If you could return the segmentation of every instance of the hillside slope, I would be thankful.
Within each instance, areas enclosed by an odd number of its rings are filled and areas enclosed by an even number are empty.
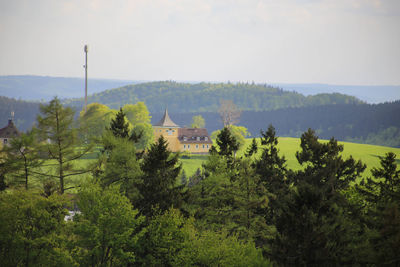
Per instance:
[[[282,89],[264,85],[241,83],[234,84],[230,83],[200,83],[196,84],[184,83],[179,83],[171,81],[162,81],[130,85],[90,95],[88,99],[89,103],[96,102],[104,104],[112,108],[116,109],[124,105],[143,101],[151,112],[162,112],[167,106],[170,112],[216,112],[219,107],[221,99],[225,99],[232,100],[240,109],[256,111],[273,110],[291,107],[295,107],[314,106],[332,104],[359,104],[363,102],[354,97],[341,94],[321,94],[313,96],[305,96],[301,94],[282,90]],[[81,108],[83,104],[83,98],[79,99],[65,100],[65,104]]]

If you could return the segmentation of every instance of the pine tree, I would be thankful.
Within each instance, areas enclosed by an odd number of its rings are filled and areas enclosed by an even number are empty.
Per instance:
[[[169,151],[167,142],[162,135],[157,142],[151,145],[149,151],[144,157],[141,165],[141,169],[143,173],[142,179],[142,183],[137,186],[142,197],[137,206],[144,215],[153,215],[153,208],[157,208],[161,211],[166,211],[171,207],[180,208],[182,197],[182,189],[185,185],[177,186],[176,183],[180,173],[182,166],[179,162],[179,154],[173,154]]]
[[[287,196],[281,199],[281,211],[277,216],[276,224],[277,232],[276,238],[271,243],[271,249],[269,256],[280,265],[317,265],[321,266],[350,264],[354,263],[356,256],[353,250],[357,245],[357,239],[360,229],[354,221],[354,215],[350,206],[342,191],[349,189],[351,183],[360,176],[365,167],[360,161],[356,162],[353,158],[343,160],[339,153],[343,151],[343,146],[337,144],[336,140],[332,138],[328,143],[320,143],[314,131],[309,130],[301,136],[301,145],[302,151],[295,154],[299,162],[305,168],[295,173],[292,186]]]
[[[224,127],[218,135],[216,141],[217,144],[219,148],[219,152],[218,150],[216,150],[219,155],[227,157],[233,157],[238,149],[239,149],[239,144],[236,139],[231,133],[228,127]]]
[[[248,148],[245,154],[246,157],[250,157],[257,154],[258,150],[258,147],[256,138],[253,138],[252,141],[251,145]]]
[[[400,252],[400,170],[397,170],[396,155],[390,151],[384,157],[380,157],[381,168],[373,168],[371,171],[374,178],[368,178],[362,181],[357,187],[358,191],[368,203],[365,208],[366,212],[366,218],[373,237],[371,243],[372,248],[370,254],[373,255],[371,263],[375,264],[390,265],[396,266],[400,264],[400,260],[398,256]]]
[[[256,172],[260,176],[260,180],[268,191],[273,194],[277,194],[288,185],[287,177],[286,160],[284,156],[279,156],[279,150],[277,147],[278,143],[278,139],[276,135],[275,129],[271,124],[266,132],[261,131],[262,138],[261,139],[261,143],[264,147],[263,146],[262,153],[260,159],[255,162]]]
[[[128,123],[125,119],[125,114],[122,109],[121,107],[118,113],[117,113],[115,118],[111,120],[110,128],[109,128],[115,137],[126,138],[130,137],[129,136],[129,121]]]

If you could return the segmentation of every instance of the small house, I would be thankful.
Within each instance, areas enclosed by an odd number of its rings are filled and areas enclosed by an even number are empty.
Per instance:
[[[0,129],[0,144],[3,145],[8,145],[12,139],[19,136],[20,134],[18,130],[11,119],[8,120],[8,125],[5,127]]]
[[[172,120],[169,116],[167,109],[166,109],[163,117],[157,124],[153,125],[154,135],[156,141],[161,135],[167,140],[169,149],[173,152],[185,152],[185,151],[197,154],[204,154],[208,153],[211,148],[212,144],[212,140],[208,134],[207,129],[203,128],[192,128],[180,127],[175,123]]]

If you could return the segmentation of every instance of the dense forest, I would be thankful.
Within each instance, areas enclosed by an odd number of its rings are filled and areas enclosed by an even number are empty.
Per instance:
[[[88,103],[96,102],[107,105],[111,108],[118,109],[121,105],[135,103],[140,101],[144,102],[152,113],[157,112],[162,112],[167,106],[170,112],[217,112],[221,100],[224,99],[232,100],[240,109],[245,110],[260,111],[281,109],[282,108],[312,106],[332,104],[359,104],[363,102],[352,96],[337,94],[323,94],[312,96],[305,96],[301,94],[293,92],[285,91],[279,88],[266,85],[243,83],[201,83],[195,84],[172,82],[174,81],[163,81],[137,84],[109,90],[99,93],[94,94],[88,97]],[[74,99],[70,100],[64,100],[64,104],[80,108],[83,106],[83,99]]]
[[[310,129],[300,135],[300,147],[295,157],[302,168],[294,170],[288,167],[285,157],[279,153],[278,140],[274,126],[270,125],[246,149],[244,156],[237,156],[238,143],[232,132],[232,125],[225,126],[218,134],[206,161],[193,176],[187,177],[183,171],[179,153],[170,153],[166,139],[162,137],[145,145],[145,149],[137,149],[141,135],[130,128],[125,112],[121,108],[111,119],[107,128],[100,137],[93,138],[88,134],[79,140],[78,133],[87,130],[75,128],[74,112],[71,108],[62,106],[58,98],[41,107],[35,129],[14,139],[0,151],[0,257],[2,266],[344,266],[398,266],[400,262],[400,171],[396,162],[396,154],[390,152],[380,158],[380,166],[371,170],[372,177],[362,178],[366,165],[350,156],[342,157],[343,148],[334,137],[327,142],[320,142],[316,132]],[[130,108],[134,117],[149,121],[149,115],[145,112],[145,104]]]

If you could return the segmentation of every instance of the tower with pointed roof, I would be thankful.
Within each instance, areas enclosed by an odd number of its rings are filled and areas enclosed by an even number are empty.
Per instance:
[[[175,123],[173,122],[168,113],[166,108],[164,114],[160,121],[153,126],[155,140],[157,140],[161,135],[167,140],[169,149],[173,152],[186,151],[193,153],[198,153],[202,154],[207,153],[211,147],[212,143],[211,139],[208,134],[207,129],[203,128],[190,128],[180,127]]]
[[[157,124],[153,125],[154,134],[155,140],[159,140],[157,139],[162,135],[167,140],[169,148],[172,151],[179,151],[178,130],[180,127],[175,123],[172,120],[169,116],[168,111],[166,108],[164,114],[162,118]]]

